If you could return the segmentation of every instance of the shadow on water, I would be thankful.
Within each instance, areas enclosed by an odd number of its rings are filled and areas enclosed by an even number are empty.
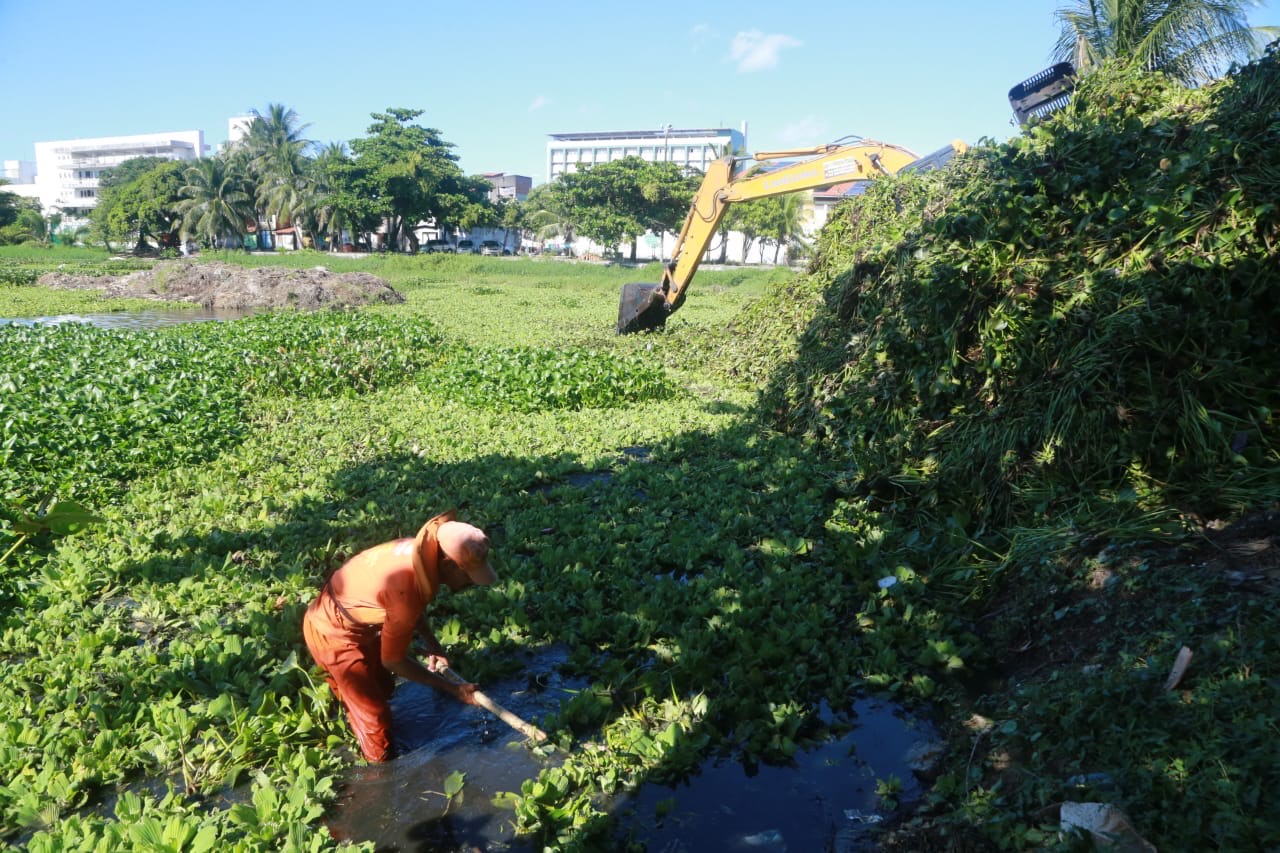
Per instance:
[[[160,328],[194,322],[238,320],[259,312],[263,309],[244,309],[195,307],[191,309],[178,309],[111,312],[0,319],[0,325],[14,324],[27,326],[40,325],[59,325],[69,323],[82,323],[100,328],[139,331]]]
[[[899,805],[917,800],[923,791],[912,773],[910,755],[935,738],[932,727],[903,714],[899,707],[874,698],[855,701],[848,722],[853,728],[813,749],[797,753],[792,765],[746,768],[738,762],[709,761],[696,775],[676,785],[646,784],[631,796],[619,800],[615,809],[620,831],[618,842],[638,842],[651,852],[690,853],[697,851],[833,851],[837,853],[874,849],[873,828],[889,818],[895,804],[876,792],[882,782],[894,789],[891,797]]]
[[[886,782],[897,805],[915,802],[923,792],[911,768],[911,753],[937,738],[931,726],[907,715],[897,706],[877,699],[859,699],[841,719],[824,710],[824,723],[848,731],[796,756],[792,765],[745,768],[741,763],[711,759],[683,782],[673,785],[649,783],[604,805],[617,819],[617,847],[674,853],[738,850],[772,852],[810,850],[839,853],[875,849],[873,830],[891,815],[895,805],[876,790]],[[492,802],[496,794],[519,791],[522,784],[556,761],[534,753],[520,735],[477,708],[461,707],[448,697],[413,683],[402,683],[392,701],[399,758],[386,764],[354,766],[344,780],[343,792],[327,825],[337,840],[373,843],[380,853],[420,851],[502,851],[531,853],[539,848],[534,840],[516,837],[510,811]],[[528,665],[539,674],[540,690],[529,690],[523,679],[508,679],[484,688],[501,703],[530,722],[554,711],[567,694],[587,687],[585,679],[566,679],[556,671],[565,654],[555,650],[537,655]],[[451,801],[444,793],[447,779],[455,773],[465,774],[463,791]]]

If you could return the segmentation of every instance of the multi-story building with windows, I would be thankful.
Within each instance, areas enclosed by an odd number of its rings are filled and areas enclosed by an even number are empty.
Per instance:
[[[549,182],[564,173],[572,173],[580,166],[589,166],[633,156],[652,162],[675,162],[688,172],[704,173],[710,163],[729,152],[746,149],[746,127],[741,130],[725,129],[678,129],[667,126],[654,130],[615,131],[548,134],[552,138],[547,144],[547,174]]]
[[[532,179],[527,176],[498,172],[490,173],[482,173],[480,177],[489,182],[493,186],[488,195],[490,201],[496,203],[502,200],[526,201],[532,186]]]
[[[102,172],[127,160],[140,157],[158,157],[174,160],[193,160],[205,155],[204,131],[194,130],[123,136],[79,139],[35,143],[36,182],[42,207],[46,215],[57,211],[71,218],[82,217],[97,204],[99,183]]]

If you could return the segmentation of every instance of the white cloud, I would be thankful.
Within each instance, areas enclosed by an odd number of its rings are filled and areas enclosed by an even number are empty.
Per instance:
[[[528,109],[529,112],[534,112],[548,105],[550,101],[546,96],[538,95],[530,102]]]
[[[783,34],[765,34],[756,29],[737,33],[733,39],[731,47],[731,58],[737,65],[737,70],[741,72],[750,72],[770,69],[778,65],[780,50],[801,46],[803,42]]]
[[[788,125],[781,131],[781,139],[788,147],[812,147],[828,142],[829,132],[827,122],[811,115]]]

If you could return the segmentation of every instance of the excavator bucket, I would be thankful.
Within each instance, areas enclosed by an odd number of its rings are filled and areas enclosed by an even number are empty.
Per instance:
[[[1009,101],[1019,125],[1025,125],[1033,118],[1042,118],[1064,107],[1069,101],[1075,82],[1075,68],[1070,62],[1061,62],[1036,74],[1011,88],[1008,95]]]
[[[665,303],[663,290],[661,285],[645,283],[628,283],[622,289],[617,325],[617,334],[625,334],[664,326],[669,311]]]

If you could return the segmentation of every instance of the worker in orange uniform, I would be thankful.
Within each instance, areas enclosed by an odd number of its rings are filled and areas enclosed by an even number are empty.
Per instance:
[[[456,520],[452,511],[430,518],[413,539],[405,538],[374,546],[352,557],[327,580],[320,594],[306,612],[303,625],[305,641],[315,661],[326,671],[328,683],[342,702],[366,760],[380,762],[392,757],[390,699],[396,675],[449,693],[465,704],[474,704],[475,684],[456,684],[436,674],[449,666],[444,650],[425,620],[425,608],[443,584],[455,593],[474,585],[491,585],[498,579],[488,559],[489,541],[483,530]],[[409,649],[415,628],[426,642],[428,654],[424,664]]]

